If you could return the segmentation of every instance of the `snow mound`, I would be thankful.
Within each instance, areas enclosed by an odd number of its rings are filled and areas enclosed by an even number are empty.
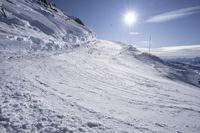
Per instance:
[[[151,63],[149,64],[155,63],[153,64],[158,63],[164,63],[164,61],[158,57],[148,53],[142,52],[137,49],[131,45],[127,45],[129,46],[124,46],[124,48],[122,52],[120,53],[122,54],[126,54],[130,56],[132,56],[137,59],[146,63]]]
[[[95,40],[95,34],[84,26],[78,23],[71,17],[66,15],[60,10],[53,6],[49,7],[38,0],[3,0],[3,8],[6,14],[6,17],[0,17],[0,50],[27,51],[50,51],[71,49],[72,48],[81,46],[83,44],[91,42]]]

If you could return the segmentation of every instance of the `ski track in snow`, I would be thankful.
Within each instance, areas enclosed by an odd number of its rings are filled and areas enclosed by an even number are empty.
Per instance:
[[[162,76],[151,66],[132,57],[128,54],[120,54],[123,49],[121,45],[106,41],[99,41],[89,47],[81,47],[67,53],[39,56],[18,56],[10,54],[1,54],[1,62],[0,66],[1,70],[0,109],[0,128],[2,133],[6,132],[100,132],[160,132],[177,132],[185,133],[190,132],[198,133],[200,130],[200,90],[193,86],[179,82],[177,83]]]

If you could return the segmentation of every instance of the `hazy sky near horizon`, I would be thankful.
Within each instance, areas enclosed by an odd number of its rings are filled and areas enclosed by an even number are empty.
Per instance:
[[[79,17],[86,25],[96,33],[97,37],[101,39],[114,40],[123,42],[128,43],[132,42],[134,46],[139,47],[148,47],[148,42],[150,34],[152,37],[152,47],[164,47],[168,46],[189,45],[200,45],[200,0],[51,0],[58,7],[65,11],[67,14]],[[123,15],[127,10],[132,10],[136,12],[138,16],[138,19],[136,24],[130,28],[124,24]]]

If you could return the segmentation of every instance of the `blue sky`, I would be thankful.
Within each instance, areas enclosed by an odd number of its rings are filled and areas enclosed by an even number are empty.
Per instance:
[[[139,47],[148,47],[148,41],[150,34],[152,37],[152,47],[156,48],[169,46],[192,45],[200,45],[200,0],[52,0],[57,6],[63,10],[68,14],[76,16],[82,19],[85,24],[96,33],[98,38],[102,39],[113,40],[119,41],[127,43],[133,43],[134,46]],[[123,15],[126,10],[134,10],[138,15],[138,19],[136,24],[130,28],[124,24],[123,19]],[[130,32],[135,33],[130,36]]]

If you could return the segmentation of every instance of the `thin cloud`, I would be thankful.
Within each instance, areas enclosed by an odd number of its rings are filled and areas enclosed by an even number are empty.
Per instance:
[[[180,18],[200,12],[200,6],[196,6],[192,7],[184,8],[172,11],[167,12],[160,14],[156,15],[152,17],[147,20],[146,21],[146,22],[151,23],[159,23],[168,21]]]
[[[137,41],[133,43],[135,47],[139,48],[143,48],[143,49],[149,45],[149,41],[147,40],[143,40],[141,41]]]
[[[133,35],[140,35],[142,33],[136,32],[131,32],[128,34]]]
[[[158,56],[169,57],[191,57],[200,56],[200,45],[187,45],[185,46],[175,46],[169,47],[153,48],[151,49],[151,53]],[[140,49],[142,51],[146,52],[149,50],[146,48],[137,48]]]

